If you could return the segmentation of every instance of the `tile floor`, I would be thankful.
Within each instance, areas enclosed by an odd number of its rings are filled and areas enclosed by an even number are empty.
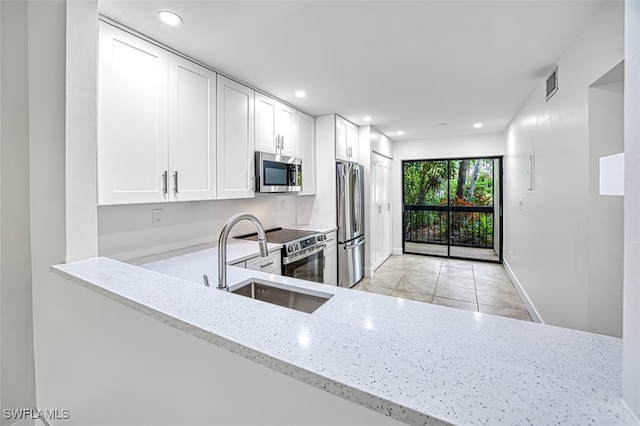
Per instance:
[[[372,278],[363,278],[353,289],[371,292],[402,298],[484,313],[508,317],[528,321],[532,320],[502,265],[498,264],[405,254],[401,256],[392,256],[379,267]]]

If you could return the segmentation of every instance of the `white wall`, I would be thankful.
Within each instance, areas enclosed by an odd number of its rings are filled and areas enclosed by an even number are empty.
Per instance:
[[[481,133],[477,134],[454,136],[420,140],[394,142],[393,146],[392,193],[393,228],[393,254],[402,254],[402,160],[409,160],[457,158],[493,156],[502,156],[506,153],[505,138],[504,133]]]
[[[28,49],[28,11],[26,2],[2,1],[0,7],[0,213],[0,364],[0,409],[36,408],[33,336],[31,269],[29,175],[29,124]],[[2,415],[1,425],[13,424],[16,419],[7,419]]]
[[[623,196],[599,196],[599,158],[623,152],[624,148],[623,123],[623,85],[621,80],[618,84],[605,84],[589,88],[589,180],[588,264],[588,330],[622,338],[623,267]]]
[[[257,194],[254,199],[225,200],[151,204],[112,206],[103,206],[98,208],[98,233],[99,255],[122,260],[127,260],[210,242],[217,242],[224,223],[234,214],[242,212],[250,212],[260,219],[265,229],[296,224],[296,197],[292,195]],[[237,235],[256,232],[255,228],[251,223],[243,221],[234,227],[231,235]],[[153,209],[162,209],[162,219],[160,223],[153,224]]]
[[[66,89],[68,101],[66,105],[66,168],[65,172],[67,189],[66,200],[67,246],[67,261],[81,260],[98,255],[97,218],[97,187],[96,183],[97,163],[97,36],[98,27],[97,18],[97,0],[83,0],[67,3],[67,22],[74,23],[66,27],[67,35]]]
[[[541,317],[546,323],[584,330],[588,329],[588,290],[589,152],[588,87],[623,59],[623,4],[619,2],[605,2],[572,45],[559,60],[559,91],[546,103],[543,80],[509,126],[505,167],[505,244],[504,248],[505,260]],[[535,190],[528,192],[528,156],[535,140]]]
[[[624,252],[624,329],[623,334],[624,356],[624,380],[623,384],[624,400],[640,420],[640,311],[638,303],[640,299],[640,231],[640,152],[640,83],[640,1],[627,1],[625,12],[625,159],[625,170],[624,225],[625,231]]]

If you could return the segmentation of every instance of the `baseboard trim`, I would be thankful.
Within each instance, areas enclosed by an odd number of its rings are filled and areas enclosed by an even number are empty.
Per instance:
[[[542,318],[524,289],[522,285],[515,275],[513,271],[507,261],[503,259],[503,264],[508,275],[517,291],[533,321],[538,323],[545,324]]]
[[[374,269],[372,268],[364,268],[364,277],[365,277],[369,278],[373,276],[373,273]]]

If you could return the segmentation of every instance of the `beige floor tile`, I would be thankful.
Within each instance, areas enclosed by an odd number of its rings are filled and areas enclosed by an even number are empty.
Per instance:
[[[479,312],[483,313],[517,319],[533,322],[530,316],[526,310],[514,309],[502,307],[499,307],[488,305],[479,304]]]
[[[465,269],[451,268],[453,267],[443,265],[440,270],[440,275],[445,275],[451,278],[466,278],[473,279],[474,275],[473,270],[469,269],[469,270]]]
[[[440,297],[434,297],[431,303],[434,304],[453,308],[464,309],[469,311],[478,312],[478,308],[476,303],[462,301],[453,299],[449,299]]]
[[[523,304],[518,295],[477,290],[478,303],[480,304],[489,305],[508,308],[515,309],[526,310]]]
[[[450,286],[463,287],[471,289],[475,289],[475,283],[473,278],[452,277],[451,275],[440,274],[438,280],[438,284]]]
[[[499,271],[504,272],[504,266],[501,264],[492,263],[486,262],[473,262],[473,270],[476,271]]]
[[[438,274],[436,273],[425,272],[412,270],[408,272],[403,275],[402,280],[422,281],[428,283],[436,284],[438,278]]]
[[[388,288],[373,286],[364,284],[360,284],[356,287],[352,287],[355,289],[361,291],[385,295],[389,295],[393,292],[393,288]]]
[[[420,293],[424,294],[433,295],[435,290],[436,285],[435,281],[430,281],[407,279],[406,276],[395,286],[396,290],[406,291]]]
[[[437,297],[447,298],[448,299],[453,299],[476,303],[476,293],[474,289],[445,285],[437,284],[434,295]]]
[[[504,270],[474,270],[474,275],[475,279],[480,280],[491,281],[506,282],[510,283],[511,282],[509,278]]]
[[[425,273],[438,274],[441,268],[440,265],[428,263],[423,263],[419,261],[415,261],[410,267],[410,272],[418,272]]]
[[[417,301],[430,303],[433,297],[432,295],[413,292],[400,290],[395,289],[391,294],[391,296],[400,298],[405,299]]]
[[[517,291],[510,282],[489,281],[485,280],[476,279],[475,281],[476,289],[478,290],[495,292],[511,294],[517,295]]]
[[[442,262],[442,266],[445,267],[449,267],[459,269],[463,269],[472,270],[472,267],[473,263],[469,261],[460,260],[456,259],[444,259]]]

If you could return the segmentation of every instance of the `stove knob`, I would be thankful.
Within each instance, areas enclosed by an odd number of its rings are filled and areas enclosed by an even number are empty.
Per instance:
[[[293,250],[293,247],[294,246],[290,245],[287,247],[287,250],[290,254]]]

